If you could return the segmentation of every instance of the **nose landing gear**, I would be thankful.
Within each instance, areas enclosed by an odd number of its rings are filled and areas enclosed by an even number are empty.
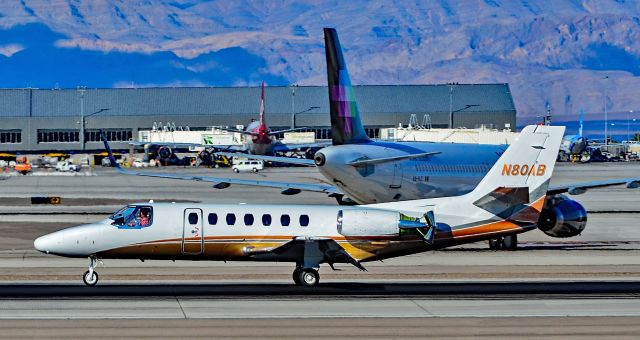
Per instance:
[[[97,283],[99,279],[98,273],[94,270],[96,265],[96,258],[94,257],[89,257],[89,268],[83,275],[83,282],[88,286],[95,286]]]

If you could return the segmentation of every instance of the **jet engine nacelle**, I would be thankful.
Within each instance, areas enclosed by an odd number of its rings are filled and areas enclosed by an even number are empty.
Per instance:
[[[338,211],[337,220],[337,231],[342,235],[348,237],[371,236],[397,236],[400,232],[399,222],[400,218],[400,213],[392,211],[388,211],[372,209],[347,209]]]
[[[582,233],[586,226],[587,220],[587,212],[581,204],[563,195],[556,195],[547,197],[538,222],[538,228],[549,236],[559,238],[564,238],[576,236]]]
[[[162,160],[166,162],[172,158],[173,152],[171,148],[167,146],[160,146],[157,151],[158,157]]]
[[[209,150],[205,149],[198,153],[198,157],[203,163],[208,164],[212,164],[212,154]]]

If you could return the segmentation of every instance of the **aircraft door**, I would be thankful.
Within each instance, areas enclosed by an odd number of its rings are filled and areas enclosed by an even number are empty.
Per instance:
[[[193,208],[184,209],[183,226],[182,254],[198,255],[203,253],[204,237],[203,231],[202,210]]]
[[[402,182],[403,171],[402,170],[402,161],[396,161],[389,164],[392,166],[393,176],[389,186],[389,188],[393,189],[397,189],[401,188]],[[390,156],[397,156],[397,154],[390,153]]]

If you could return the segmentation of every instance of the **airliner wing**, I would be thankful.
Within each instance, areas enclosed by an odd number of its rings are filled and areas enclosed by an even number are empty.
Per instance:
[[[300,158],[284,157],[271,156],[261,155],[245,154],[226,152],[216,152],[215,155],[223,155],[229,157],[241,157],[250,159],[254,159],[272,162],[276,162],[308,166],[315,166],[314,161],[309,159]]]
[[[293,132],[303,130],[308,130],[311,128],[307,127],[299,127],[297,128],[284,129],[282,130],[272,131],[269,133],[273,135],[277,134],[289,132]]]
[[[640,188],[640,176],[635,178],[617,179],[598,181],[576,183],[558,186],[549,187],[546,194],[551,195],[563,193],[568,193],[574,195],[581,194],[585,192],[589,189],[620,185],[624,185],[628,188]]]
[[[218,127],[216,129],[222,130],[224,131],[238,133],[246,135],[256,135],[256,133],[249,131],[242,130],[230,128]]]
[[[326,147],[331,145],[331,142],[326,142],[304,143],[279,143],[274,146],[274,152],[293,152],[311,148],[321,148]]]
[[[204,176],[194,176],[174,174],[149,172],[143,171],[135,171],[121,168],[117,163],[104,133],[100,131],[104,145],[111,163],[119,172],[128,175],[163,178],[183,180],[208,182],[215,183],[214,188],[221,189],[226,188],[233,184],[259,186],[277,188],[282,189],[282,194],[289,195],[297,194],[301,191],[323,192],[328,194],[343,195],[345,194],[335,186],[324,184],[296,183],[271,181],[250,180],[233,178],[227,178]]]
[[[141,146],[147,145],[161,146],[165,146],[173,148],[186,148],[195,147],[212,148],[220,150],[241,152],[246,151],[245,146],[241,145],[215,145],[211,144],[191,143],[162,142],[129,142],[130,145]]]
[[[214,188],[223,189],[228,187],[233,184],[268,187],[282,189],[282,193],[289,195],[296,194],[302,191],[321,192],[329,194],[344,194],[336,187],[331,185],[323,184],[297,183],[287,182],[267,181],[217,177],[184,175],[175,174],[140,171],[135,171],[121,168],[118,165],[117,170],[121,173],[128,175],[174,179],[181,180],[198,181],[215,183]]]

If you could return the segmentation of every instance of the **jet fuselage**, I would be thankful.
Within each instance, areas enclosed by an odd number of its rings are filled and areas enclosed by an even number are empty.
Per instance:
[[[317,166],[322,175],[347,194],[349,198],[360,204],[366,204],[463,195],[471,192],[506,149],[506,145],[492,145],[402,142],[375,142],[363,144],[329,146],[319,151],[315,158]],[[399,161],[359,166],[348,165],[354,161],[399,156],[426,152],[440,152],[430,156]]]

